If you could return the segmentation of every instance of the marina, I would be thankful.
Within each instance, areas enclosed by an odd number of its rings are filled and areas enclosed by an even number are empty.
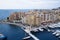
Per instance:
[[[32,33],[30,32],[31,30],[25,28],[29,28],[22,25],[16,24],[18,26],[24,31],[25,31],[27,34],[30,35],[30,37],[26,37],[27,39],[31,37],[35,40],[44,40],[39,38],[39,37],[37,37],[35,33]],[[60,31],[56,31],[54,32],[53,30],[49,30],[50,29],[46,30],[46,31],[50,32],[50,31],[53,31],[53,33],[52,34],[56,36],[57,35],[58,37],[60,34],[58,35],[58,34]],[[45,30],[41,28],[37,28],[35,29],[36,32],[36,29],[38,29],[40,31],[44,32]],[[12,25],[12,24],[15,25],[15,23],[4,23],[4,24],[11,24]],[[20,26],[22,26],[21,28]],[[43,31],[44,30],[44,31]],[[57,33],[57,34],[56,33]],[[39,35],[39,34],[38,34]],[[25,38],[24,39],[25,39]],[[58,38],[57,39],[58,39]]]
[[[23,32],[23,34],[25,34],[25,32],[22,31],[20,34],[21,29],[19,27],[16,27],[11,25],[10,26],[12,26],[12,28],[15,28],[11,31],[15,33],[11,33],[10,29],[11,29],[11,27],[10,27],[7,24],[3,24],[4,25],[3,27],[5,27],[5,28],[2,29],[0,32],[5,34],[4,35],[7,35],[8,38],[7,38],[8,40],[20,40],[21,37],[20,37],[21,34],[23,39],[23,38],[22,32]],[[52,33],[50,34],[47,31],[39,32],[36,34],[36,33],[33,33],[36,37],[38,37],[40,40],[44,40],[46,38],[46,40],[49,40],[47,38],[49,38],[50,40],[53,39],[53,40],[58,40],[58,38],[53,35],[52,38],[47,36],[47,33],[49,36],[52,35]],[[6,30],[7,26],[9,27],[9,30]],[[17,36],[16,36],[16,33],[15,32],[17,32]],[[0,29],[2,26],[0,26]],[[14,39],[11,39],[11,37]],[[5,33],[3,31],[5,31]],[[38,35],[40,35],[39,37]],[[11,36],[8,36],[11,35]],[[6,27],[5,26],[6,25]],[[43,34],[45,34],[43,35]],[[19,36],[17,37],[17,36]],[[1,24],[0,24],[1,25]],[[16,28],[17,28],[17,29]],[[15,31],[14,30],[15,30]],[[9,33],[8,32],[9,32]],[[6,33],[6,34],[5,33]],[[7,33],[8,33],[8,34]],[[14,36],[15,36],[15,37]],[[46,36],[46,37],[45,36]],[[16,37],[16,38],[15,38]],[[31,40],[32,40],[32,39]]]

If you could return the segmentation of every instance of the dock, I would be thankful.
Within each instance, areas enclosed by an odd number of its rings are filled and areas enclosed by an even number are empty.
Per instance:
[[[39,40],[39,39],[27,30],[24,31],[29,34],[34,40]]]
[[[21,27],[24,31],[30,35],[34,40],[41,40],[39,39],[30,32],[29,30],[25,29],[24,29]]]

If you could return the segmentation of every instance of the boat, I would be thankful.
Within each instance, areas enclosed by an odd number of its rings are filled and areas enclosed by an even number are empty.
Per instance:
[[[58,37],[60,34],[57,33],[56,36]]]
[[[52,33],[55,35],[56,33],[57,32]]]
[[[42,31],[45,30],[41,28],[38,30]]]
[[[38,29],[34,29],[31,31],[29,31],[33,33],[34,32],[39,32],[39,30]]]
[[[26,36],[28,37],[24,37],[23,40],[27,40],[30,39],[31,36]]]
[[[49,32],[52,30],[48,29],[48,33]]]
[[[7,37],[2,34],[0,34],[0,40],[7,40]]]
[[[60,32],[59,30],[56,30],[56,31],[52,33],[55,35]]]

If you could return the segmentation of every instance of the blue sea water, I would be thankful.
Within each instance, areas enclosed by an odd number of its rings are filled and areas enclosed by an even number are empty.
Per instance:
[[[5,34],[3,35],[7,36],[7,40],[22,40],[22,37],[23,39],[26,35],[24,34],[26,34],[20,27],[13,25],[4,24],[0,24],[0,33]],[[41,40],[56,40],[60,40],[60,39],[58,39],[54,34],[53,36],[52,32],[42,31],[44,32],[32,33],[33,34]],[[0,10],[0,19],[3,19],[10,15],[10,12],[14,12],[18,10]],[[28,40],[34,40],[32,38]],[[19,9],[18,11],[20,11]],[[25,9],[24,11],[26,11]],[[28,35],[28,34],[27,33],[27,35]]]

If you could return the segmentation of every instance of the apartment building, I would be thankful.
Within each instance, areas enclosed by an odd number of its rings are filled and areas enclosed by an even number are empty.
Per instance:
[[[22,18],[25,14],[24,12],[16,12],[12,13],[9,17],[10,22],[11,21],[16,20],[21,20]]]
[[[40,25],[40,16],[39,18],[38,13],[32,12],[29,11],[24,18],[25,20],[23,22],[29,25],[37,26]]]
[[[60,10],[56,10],[55,12],[58,20],[60,20]]]
[[[60,21],[60,10],[51,10],[47,11],[45,10],[41,12],[41,11],[36,10],[32,10],[31,12],[31,10],[27,12],[16,12],[10,15],[9,20],[13,21],[14,20],[21,20],[22,22],[23,23],[29,25],[38,26],[42,24],[42,23],[46,23],[53,22],[59,19]]]

